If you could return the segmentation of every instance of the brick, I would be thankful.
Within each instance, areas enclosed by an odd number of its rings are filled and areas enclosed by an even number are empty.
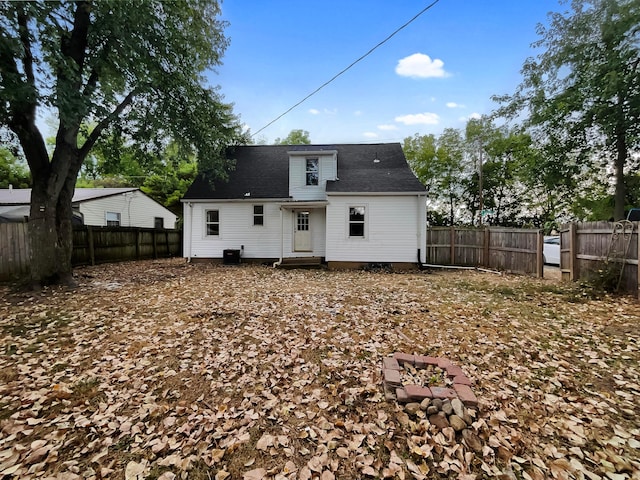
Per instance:
[[[442,387],[432,387],[430,388],[433,398],[446,399],[451,399],[457,397],[456,391],[450,388]]]
[[[455,365],[452,364],[446,368],[447,375],[450,377],[455,377],[461,375],[465,375],[464,371],[459,367]]]
[[[400,370],[400,367],[398,362],[395,358],[389,357],[387,357],[383,359],[383,367],[384,369],[395,370]]]
[[[395,352],[397,353],[394,353],[393,358],[397,360],[397,362],[401,365],[408,363],[412,365],[415,363],[415,356],[413,355],[403,353],[399,352]]]
[[[453,382],[455,386],[455,384],[471,386],[472,384],[471,380],[465,375],[463,373],[462,375],[458,375],[453,378]]]
[[[439,367],[443,369],[448,369],[446,368],[453,365],[453,364],[449,359],[442,357],[440,358],[438,358],[438,367]]]
[[[419,368],[426,368],[428,365],[432,365],[437,366],[438,364],[438,359],[435,357],[420,355],[416,355],[415,358],[415,366]]]
[[[432,394],[430,388],[417,385],[405,385],[404,388],[407,395],[410,399],[422,401],[426,398],[432,398]]]
[[[398,402],[401,403],[408,403],[410,400],[404,388],[397,388],[396,391],[396,397]]]
[[[400,374],[398,370],[384,369],[383,371],[384,381],[386,385],[399,387],[402,385]]]
[[[474,406],[474,407],[478,405],[478,400],[470,387],[466,385],[458,384],[454,384],[454,388],[458,396],[463,403],[468,406]]]

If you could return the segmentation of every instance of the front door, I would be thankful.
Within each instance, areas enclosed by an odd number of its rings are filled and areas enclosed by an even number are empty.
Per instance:
[[[308,252],[312,251],[311,233],[310,226],[310,211],[297,211],[295,217],[294,240],[294,251],[301,252]]]

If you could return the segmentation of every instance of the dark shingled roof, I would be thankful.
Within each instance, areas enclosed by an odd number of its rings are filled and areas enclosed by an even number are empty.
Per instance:
[[[295,145],[251,146],[236,147],[229,152],[229,157],[236,160],[235,170],[229,172],[229,182],[215,181],[213,190],[206,178],[198,177],[183,196],[183,200],[198,199],[234,199],[245,198],[245,193],[250,192],[252,198],[289,198],[289,156],[288,151],[310,151],[337,150],[338,180],[327,182],[326,193],[365,193],[422,192],[426,189],[417,179],[407,164],[400,143],[388,144]]]

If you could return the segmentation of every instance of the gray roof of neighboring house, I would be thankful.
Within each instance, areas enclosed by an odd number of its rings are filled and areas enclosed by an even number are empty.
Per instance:
[[[76,188],[74,194],[72,202],[74,203],[101,198],[138,190],[138,188],[128,187],[124,188]],[[0,205],[22,205],[30,203],[31,193],[31,189],[0,189]]]
[[[229,182],[215,180],[213,189],[208,180],[200,176],[196,179],[185,194],[182,200],[197,199],[234,199],[245,198],[245,193],[250,192],[252,198],[289,198],[289,151],[305,151],[316,152],[324,150],[337,151],[337,164],[338,180],[327,182],[326,193],[389,193],[424,192],[425,188],[418,180],[410,169],[399,143],[386,144],[293,145],[264,145],[236,147],[229,152],[229,157],[236,160],[235,169],[229,172]]]

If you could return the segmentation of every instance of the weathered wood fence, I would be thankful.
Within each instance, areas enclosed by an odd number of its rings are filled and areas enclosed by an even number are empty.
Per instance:
[[[640,298],[640,271],[638,257],[640,239],[638,235],[639,222],[600,222],[572,223],[563,225],[560,231],[561,266],[562,278],[566,280],[576,281],[598,279],[614,283],[613,287],[620,292],[632,293]]]
[[[456,227],[430,227],[427,231],[427,263],[437,265],[469,266],[480,267],[538,276],[543,277],[543,236],[541,230],[533,229],[519,229],[494,227],[482,228]]]
[[[125,227],[101,227],[84,225],[74,227],[72,262],[74,266],[89,265],[139,259],[162,258],[181,255],[182,241],[182,234],[181,230]],[[0,223],[0,280],[6,280],[22,276],[29,272],[29,244],[27,236],[28,223]]]

